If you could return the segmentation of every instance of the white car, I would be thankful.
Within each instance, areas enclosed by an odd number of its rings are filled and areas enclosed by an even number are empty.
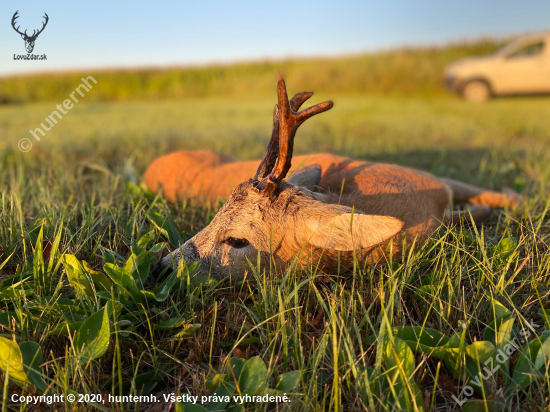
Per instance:
[[[444,76],[446,87],[461,94],[467,100],[477,102],[484,101],[493,96],[502,95],[550,93],[550,33],[533,34],[519,38],[498,51],[491,55],[467,58],[456,61],[448,65],[445,70]]]

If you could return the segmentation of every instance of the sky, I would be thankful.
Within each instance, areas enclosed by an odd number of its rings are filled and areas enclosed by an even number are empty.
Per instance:
[[[503,36],[550,29],[550,0],[544,0],[411,0],[315,1],[305,0],[285,1],[240,0],[210,1],[97,1],[84,3],[75,1],[22,1],[2,0],[0,7],[0,76],[47,71],[99,68],[203,65],[212,63],[308,56],[352,54],[409,45],[432,45],[486,36]],[[36,40],[33,54],[46,56],[47,60],[19,60],[14,57],[27,54],[24,41],[11,25],[12,16],[18,9],[19,15],[16,26],[31,33],[42,26],[44,11],[49,17],[48,25]]]

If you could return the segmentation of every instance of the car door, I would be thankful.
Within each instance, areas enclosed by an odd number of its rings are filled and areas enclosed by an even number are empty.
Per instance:
[[[550,53],[549,46],[544,39],[540,38],[518,44],[518,46],[509,51],[500,59],[494,72],[493,87],[497,93],[541,93],[550,91],[550,63],[548,57]]]

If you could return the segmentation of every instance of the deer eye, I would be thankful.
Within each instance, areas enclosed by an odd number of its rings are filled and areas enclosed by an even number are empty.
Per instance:
[[[248,240],[244,239],[235,238],[233,237],[228,237],[230,238],[226,239],[225,243],[227,243],[233,247],[238,248],[242,248],[248,245],[249,244]]]

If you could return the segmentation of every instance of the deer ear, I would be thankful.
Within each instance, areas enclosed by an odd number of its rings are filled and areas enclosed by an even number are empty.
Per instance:
[[[350,213],[339,213],[335,214],[334,211],[313,216],[308,221],[308,237],[307,242],[314,247],[339,251],[350,251],[358,249],[368,249],[380,244],[388,240],[400,232],[404,226],[404,222],[394,217],[374,215],[369,215],[358,212]]]
[[[288,182],[296,186],[302,187],[312,191],[314,191],[319,184],[321,180],[322,175],[321,170],[321,166],[314,164],[312,164],[301,169],[293,173],[291,177],[288,180]]]

